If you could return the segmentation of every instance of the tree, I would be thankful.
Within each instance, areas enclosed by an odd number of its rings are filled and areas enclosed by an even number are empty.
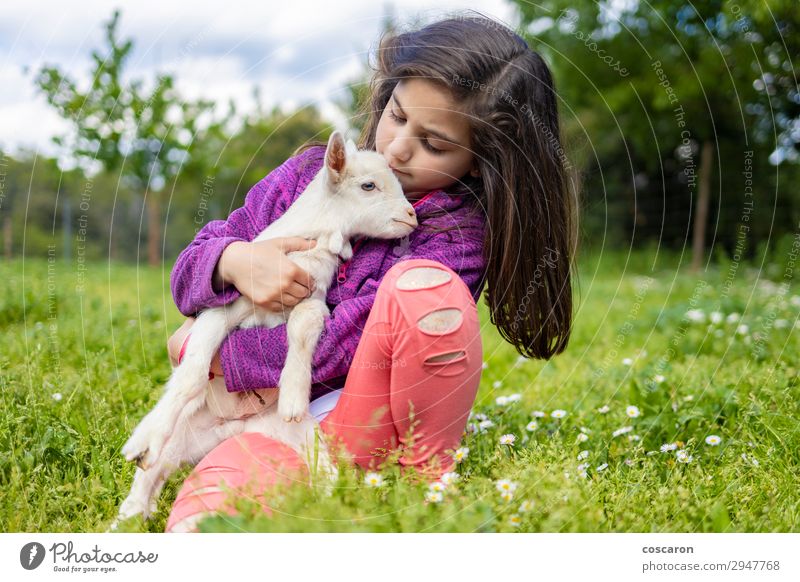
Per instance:
[[[768,6],[761,0],[745,0],[735,3],[712,0],[697,1],[652,0],[622,4],[605,1],[547,0],[534,4],[518,0],[523,30],[533,26],[541,31],[527,35],[532,46],[545,54],[554,67],[560,95],[580,122],[578,129],[592,137],[601,171],[610,173],[633,190],[633,202],[665,206],[671,198],[688,207],[693,201],[693,269],[699,268],[706,248],[712,190],[718,185],[717,217],[736,205],[742,220],[747,218],[741,202],[722,195],[726,188],[740,193],[743,150],[754,151],[755,163],[766,165],[770,155],[779,150],[784,159],[792,159],[798,145],[791,128],[798,119],[797,83],[790,60],[798,53],[798,29],[800,17],[793,2],[777,0]],[[663,185],[659,200],[643,201],[636,194],[644,183]],[[773,119],[778,119],[782,138],[775,143]],[[634,205],[634,227],[639,224],[638,209]],[[722,168],[734,164],[737,171]],[[738,149],[737,159],[729,156]]]
[[[73,124],[72,135],[55,138],[55,142],[65,148],[88,172],[96,171],[100,168],[119,174],[131,188],[141,193],[147,212],[147,257],[151,266],[159,263],[162,192],[165,184],[177,176],[183,166],[190,159],[194,142],[219,126],[210,118],[214,105],[208,101],[182,101],[174,88],[174,78],[168,74],[159,75],[151,89],[145,89],[143,80],[123,81],[123,70],[133,48],[133,41],[118,39],[119,11],[115,11],[105,27],[105,52],[92,51],[91,86],[83,90],[67,75],[54,66],[45,66],[37,74],[36,83],[59,114]]]

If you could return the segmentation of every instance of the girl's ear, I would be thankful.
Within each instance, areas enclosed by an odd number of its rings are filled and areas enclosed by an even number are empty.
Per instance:
[[[470,171],[470,175],[474,177],[478,177],[480,175],[480,171],[477,165],[473,165],[472,169]]]

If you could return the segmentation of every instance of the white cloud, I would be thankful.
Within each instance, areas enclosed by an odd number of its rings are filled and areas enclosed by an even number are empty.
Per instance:
[[[225,106],[231,97],[243,111],[253,107],[252,86],[260,86],[265,107],[316,102],[327,119],[343,129],[345,121],[330,99],[359,73],[369,51],[375,43],[387,12],[392,13],[402,24],[419,18],[425,22],[468,7],[462,2],[442,0],[432,9],[430,0],[407,0],[401,6],[367,0],[276,2],[215,1],[199,0],[189,3],[142,0],[128,4],[117,3],[122,9],[120,31],[123,38],[133,37],[135,45],[127,70],[130,77],[153,79],[157,71],[174,72],[179,90],[186,96],[213,99]],[[115,6],[104,0],[84,0],[66,3],[49,0],[30,0],[23,2],[0,4],[0,81],[5,89],[0,97],[0,145],[39,147],[52,152],[50,137],[65,130],[66,126],[33,87],[32,75],[22,76],[23,65],[36,72],[42,63],[55,64],[71,76],[88,84],[89,53],[103,42],[103,26]],[[514,8],[505,0],[478,0],[468,6],[514,26]]]

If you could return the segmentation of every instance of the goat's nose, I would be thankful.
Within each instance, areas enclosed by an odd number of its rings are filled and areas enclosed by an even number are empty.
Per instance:
[[[408,215],[412,218],[416,218],[415,209],[414,211],[413,207],[409,207],[407,210]]]

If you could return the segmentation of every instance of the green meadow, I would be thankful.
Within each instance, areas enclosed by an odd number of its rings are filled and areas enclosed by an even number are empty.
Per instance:
[[[581,257],[573,333],[567,351],[547,362],[522,359],[491,325],[485,304],[479,304],[485,361],[481,384],[454,475],[432,487],[390,469],[373,476],[343,465],[331,494],[300,484],[237,501],[239,516],[213,516],[200,523],[202,531],[533,532],[797,532],[800,521],[800,453],[798,363],[800,288],[785,281],[781,266],[738,264],[723,260],[706,271],[693,275],[673,256],[649,250]],[[136,424],[156,402],[171,370],[166,351],[166,340],[182,320],[169,294],[169,265],[159,268],[99,262],[82,265],[27,259],[0,264],[0,392],[3,401],[0,411],[0,530],[6,532],[102,532],[109,526],[131,485],[134,467],[119,452]],[[135,518],[124,523],[121,531],[163,532],[171,505],[190,466],[174,473],[160,496],[157,513],[147,523]],[[262,503],[273,509],[269,517],[261,512]]]

